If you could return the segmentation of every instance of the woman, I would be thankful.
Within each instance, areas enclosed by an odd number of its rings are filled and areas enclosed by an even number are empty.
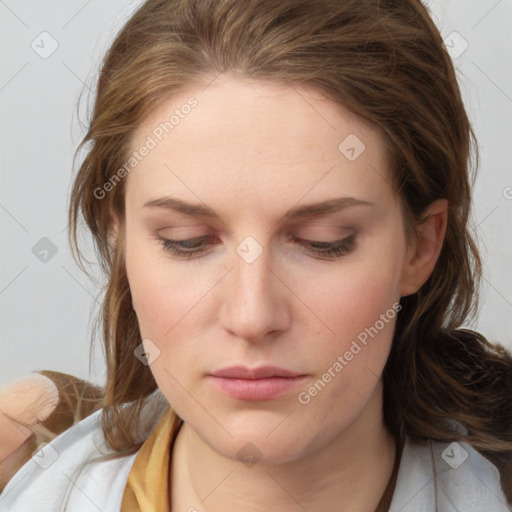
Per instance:
[[[80,214],[91,231],[108,281],[102,316],[108,371],[103,407],[55,439],[21,469],[4,489],[0,503],[9,510],[26,510],[37,504],[47,510],[194,510],[203,511],[268,510],[449,511],[509,510],[512,502],[512,358],[502,347],[461,326],[475,310],[481,260],[468,228],[474,136],[465,111],[451,60],[426,9],[419,1],[299,0],[237,2],[233,0],[149,0],[142,5],[117,36],[103,63],[90,127],[80,147],[89,145],[74,184],[70,207],[70,241],[81,264],[76,235]]]

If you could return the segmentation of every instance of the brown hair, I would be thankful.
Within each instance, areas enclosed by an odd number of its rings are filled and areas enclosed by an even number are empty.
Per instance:
[[[127,160],[132,135],[152,109],[189,84],[208,84],[217,74],[227,72],[286,85],[309,87],[377,124],[386,135],[392,162],[392,184],[399,194],[408,236],[413,236],[427,206],[440,197],[449,201],[448,225],[442,251],[432,275],[417,293],[402,298],[391,352],[383,373],[385,423],[397,440],[409,435],[413,441],[466,441],[497,466],[507,498],[512,502],[512,357],[501,345],[489,343],[483,336],[461,326],[476,314],[481,262],[468,225],[475,172],[479,162],[474,134],[463,104],[452,61],[426,8],[417,0],[153,0],[148,0],[139,8],[118,34],[103,61],[90,127],[76,152],[89,143],[73,187],[69,212],[71,247],[82,263],[77,241],[78,218],[81,213],[93,236],[100,263],[108,279],[101,317],[108,370],[102,424],[107,443],[116,451],[135,451],[140,445],[134,432],[144,400],[157,388],[149,367],[141,364],[132,352],[142,342],[126,276],[122,222],[116,244],[108,244],[113,211],[124,219],[124,181],[101,199],[95,194]]]

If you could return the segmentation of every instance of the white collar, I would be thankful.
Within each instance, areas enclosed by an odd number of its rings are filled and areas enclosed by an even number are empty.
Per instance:
[[[137,453],[123,458],[97,463],[86,463],[90,459],[107,452],[100,424],[101,411],[97,411],[60,435],[42,450],[43,458],[34,456],[14,475],[0,496],[0,511],[24,512],[28,510],[96,512],[119,512],[121,500],[129,473]],[[395,490],[389,512],[511,512],[512,507],[506,505],[506,500],[499,481],[499,473],[496,467],[470,446],[462,442],[450,445],[435,442],[416,444],[407,437],[402,454]],[[457,469],[451,468],[447,460],[454,466],[466,452],[467,458]],[[157,423],[158,417],[153,417],[145,434],[147,436]],[[49,467],[43,468],[45,457],[47,462],[54,459]]]

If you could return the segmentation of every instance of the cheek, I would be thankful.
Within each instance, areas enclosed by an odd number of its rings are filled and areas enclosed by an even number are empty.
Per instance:
[[[126,266],[133,306],[138,318],[142,337],[153,339],[163,339],[173,326],[180,318],[184,317],[201,292],[199,284],[190,277],[190,273],[184,271],[183,262],[171,262],[163,250],[157,247],[157,242],[142,240],[127,241],[126,252]]]
[[[137,317],[142,341],[150,339],[151,343],[145,342],[145,351],[151,353],[155,345],[158,349],[158,356],[150,363],[150,369],[159,387],[173,407],[183,401],[187,403],[187,394],[181,395],[182,386],[178,385],[178,381],[192,390],[187,373],[183,374],[183,369],[193,367],[197,357],[197,347],[192,342],[198,335],[197,315],[201,313],[201,304],[198,299],[202,294],[188,272],[183,272],[178,263],[173,265],[165,256],[158,255],[156,250],[151,251],[134,242],[132,245],[127,244],[126,257],[126,265],[133,305]]]
[[[396,247],[382,247],[377,244],[373,250],[356,256],[343,262],[327,274],[316,275],[314,279],[302,281],[300,295],[308,299],[308,303],[320,317],[325,319],[325,323],[335,331],[353,335],[358,334],[353,330],[362,329],[371,325],[400,298],[400,282],[402,251]]]
[[[152,241],[134,241],[126,245],[126,266],[134,310],[135,310],[142,340],[149,339],[158,349],[158,357],[151,362],[150,369],[159,387],[164,393],[168,400],[172,397],[173,402],[187,399],[187,393],[181,394],[184,386],[191,392],[195,392],[195,383],[191,377],[190,369],[200,367],[202,371],[200,355],[208,351],[203,342],[205,332],[215,317],[212,313],[208,293],[219,280],[216,268],[209,267],[207,276],[192,269],[193,264],[188,262],[171,261],[165,251],[154,246]],[[148,344],[145,350],[151,352],[152,345]]]
[[[165,315],[163,310],[165,305],[169,303],[169,288],[164,286],[158,273],[154,271],[154,268],[151,261],[144,257],[144,252],[135,246],[128,245],[126,253],[126,266],[133,306],[138,318],[141,334],[143,338],[154,338],[160,324]]]
[[[308,298],[308,305],[318,318],[322,320],[323,327],[316,329],[315,335],[316,339],[318,371],[327,371],[338,359],[338,355],[343,357],[343,378],[337,379],[337,383],[347,379],[342,386],[358,387],[362,380],[372,377],[365,367],[376,375],[380,374],[389,354],[396,317],[400,308],[400,276],[404,247],[398,233],[396,237],[387,236],[377,240],[352,258],[343,261],[327,274],[317,275],[314,280],[309,280],[301,285],[300,296]]]
[[[391,343],[398,304],[398,298],[391,292],[385,279],[380,281],[366,277],[354,280],[349,283],[345,281],[344,288],[337,288],[336,292],[331,294],[324,289],[324,294],[317,297],[316,307],[326,327],[317,338],[319,362],[323,368],[317,368],[321,371],[327,370],[340,355],[348,362],[342,365],[350,365],[351,370],[345,369],[344,374],[352,374],[352,380],[358,380],[356,368],[367,367],[378,375],[387,358]]]

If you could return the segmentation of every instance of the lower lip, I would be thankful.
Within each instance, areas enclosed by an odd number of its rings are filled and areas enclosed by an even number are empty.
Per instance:
[[[274,398],[283,394],[293,389],[300,383],[304,381],[305,376],[289,377],[276,377],[260,379],[244,379],[228,378],[213,376],[208,376],[214,385],[230,397],[241,400],[266,400]]]

